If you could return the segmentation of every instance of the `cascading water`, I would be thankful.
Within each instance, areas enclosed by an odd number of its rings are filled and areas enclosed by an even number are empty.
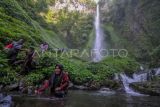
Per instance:
[[[94,62],[98,62],[98,61],[102,60],[102,56],[101,53],[100,53],[103,48],[103,35],[102,31],[100,27],[100,17],[99,8],[99,4],[97,1],[97,7],[95,19],[95,24],[94,22],[95,26],[95,30],[96,36],[93,49],[94,51],[93,60]]]
[[[114,79],[117,80],[118,80],[122,81],[124,88],[125,92],[132,95],[141,95],[143,94],[138,94],[140,93],[134,91],[133,89],[129,87],[130,84],[136,82],[144,82],[150,80],[150,78],[151,78],[155,75],[160,75],[160,68],[156,69],[155,69],[148,72],[144,72],[139,74],[135,73],[133,74],[132,78],[128,76],[124,73],[118,74],[120,75],[116,74],[115,75]]]
[[[129,87],[129,84],[133,83],[133,82],[141,82],[137,80],[141,80],[141,76],[138,77],[137,78],[131,78],[127,76],[126,74],[120,74],[121,80],[123,82],[123,85],[126,93],[131,94],[131,95],[142,95],[137,92],[134,91],[132,88]],[[138,78],[138,79],[137,79]],[[142,82],[142,81],[141,81]]]

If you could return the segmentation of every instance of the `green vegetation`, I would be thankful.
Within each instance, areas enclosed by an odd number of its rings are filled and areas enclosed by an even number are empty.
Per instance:
[[[109,20],[103,20],[103,28],[106,35],[106,39],[109,48],[126,48],[129,52],[129,56],[125,58],[117,57],[107,57],[100,62],[96,63],[87,61],[90,58],[76,56],[70,57],[67,56],[61,57],[61,51],[56,58],[56,52],[51,51],[51,49],[74,48],[82,50],[85,49],[90,50],[92,47],[94,39],[94,30],[93,23],[94,17],[93,12],[95,8],[95,4],[89,0],[79,0],[78,2],[85,5],[88,11],[87,12],[81,11],[69,11],[68,7],[61,9],[57,9],[57,10],[53,8],[55,4],[58,0],[0,0],[0,78],[0,84],[11,84],[17,82],[21,79],[25,81],[29,85],[40,84],[45,78],[49,78],[54,69],[55,64],[60,63],[64,65],[65,71],[69,73],[72,82],[79,85],[87,83],[94,82],[98,84],[103,84],[112,83],[109,79],[113,79],[114,73],[126,72],[127,73],[132,73],[138,69],[139,65],[138,61],[143,61],[149,63],[150,67],[158,67],[160,64],[160,59],[160,49],[158,36],[159,32],[158,27],[159,29],[159,14],[157,10],[155,10],[159,8],[157,0],[151,2],[156,6],[152,8],[149,0],[145,0],[139,1],[139,4],[134,8],[130,3],[125,7],[121,6],[122,4],[114,1],[111,6],[111,10],[116,14],[106,14],[101,17]],[[26,40],[24,48],[35,47],[36,50],[39,51],[39,46],[41,42],[45,41],[49,44],[49,48],[48,52],[44,55],[38,56],[34,59],[36,64],[36,69],[30,72],[26,75],[19,75],[22,66],[16,66],[12,67],[7,64],[8,60],[4,51],[3,50],[4,46],[14,40],[19,40],[17,39],[23,38]],[[146,19],[142,22],[136,21],[142,16],[137,16],[134,12],[132,16],[131,13],[134,10],[140,8],[138,15],[143,12],[142,18]],[[18,57],[20,59],[24,59],[26,53],[21,51]],[[137,20],[130,21],[133,17]],[[132,25],[137,25],[135,29]],[[113,8],[115,6],[119,6],[121,7]],[[149,23],[144,21],[149,20]],[[110,19],[109,17],[105,15],[110,15]],[[122,15],[124,11],[125,15]],[[147,9],[150,8],[151,10]]]
[[[34,45],[36,46],[41,43],[40,42],[44,41],[48,41],[49,44],[53,47],[65,47],[65,46],[61,41],[60,39],[56,37],[56,34],[52,31],[47,30],[41,27],[38,22],[34,21],[28,14],[20,5],[16,0],[1,0],[0,3],[0,21],[0,39],[1,39],[3,44],[7,44],[8,42],[16,39],[23,38],[27,41],[26,44],[26,46]],[[61,44],[56,42],[60,41],[61,43]]]
[[[91,14],[79,13],[78,11],[68,12],[66,8],[59,10],[53,10],[49,9],[49,5],[54,5],[54,1],[50,0],[39,0],[35,1],[29,0],[1,0],[0,3],[0,40],[1,38],[3,44],[5,44],[9,41],[17,39],[22,38],[22,37],[26,39],[28,44],[26,45],[36,45],[40,44],[40,42],[44,41],[48,42],[51,48],[68,48],[66,47],[74,48],[78,46],[82,46],[79,48],[83,48],[89,39],[89,35],[93,28],[92,24],[93,20],[93,18]]]
[[[29,85],[37,84],[41,83],[44,79],[44,78],[48,78],[48,80],[50,76],[54,70],[54,68],[55,64],[60,63],[64,65],[65,69],[65,71],[69,73],[71,80],[74,84],[82,85],[82,84],[94,81],[99,83],[103,84],[104,81],[110,79],[114,76],[114,73],[118,73],[123,72],[132,73],[138,69],[139,65],[136,61],[130,58],[110,57],[108,57],[102,61],[98,63],[89,62],[76,59],[77,58],[70,58],[66,56],[62,57],[56,57],[53,53],[51,57],[50,55],[49,57],[47,53],[46,54],[42,56],[36,60],[37,65],[37,69],[24,76],[18,77],[17,76],[19,73],[20,69],[17,65],[16,69],[13,70],[13,68],[7,66],[3,67],[2,67],[4,71],[0,73],[2,73],[2,75],[4,75],[1,81],[2,84],[7,84],[11,82],[11,81],[14,82],[20,80],[20,78],[24,80]],[[6,62],[3,63],[6,64]]]
[[[108,38],[107,39],[111,48],[124,48],[128,50],[130,56],[134,57],[136,60],[146,65],[148,65],[148,67],[156,67],[160,66],[158,62],[159,62],[159,54],[158,56],[160,40],[159,39],[159,35],[160,31],[158,30],[160,27],[160,19],[159,21],[160,16],[159,12],[160,8],[159,6],[160,2],[157,0],[152,1],[148,0],[139,0],[141,1],[135,0],[126,0],[123,2],[119,0],[115,0],[108,2],[102,1],[101,5],[107,4],[110,10],[109,12],[105,11],[101,12],[103,13],[102,15],[103,19],[107,19],[103,22],[104,31]]]
[[[93,28],[93,17],[92,15],[88,15],[84,13],[79,13],[81,12],[77,11],[68,12],[67,8],[59,10],[49,10],[45,17],[46,21],[49,23],[54,24],[56,28],[60,31],[61,31],[60,35],[61,35],[63,39],[70,48],[78,48],[76,47],[81,46],[80,48],[84,48],[84,47],[86,43],[89,39],[89,36]],[[66,38],[63,38],[64,37]]]

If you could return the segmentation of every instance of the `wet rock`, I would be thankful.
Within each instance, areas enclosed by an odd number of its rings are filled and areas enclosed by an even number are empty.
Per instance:
[[[73,85],[75,84],[70,85],[69,89],[78,90],[99,90],[101,85],[100,84],[99,82],[93,81],[91,82],[85,83],[82,85]]]
[[[160,79],[158,82],[157,80],[155,81],[146,82],[140,83],[133,83],[129,85],[135,90],[143,94],[147,94],[153,96],[160,96]]]
[[[12,97],[9,95],[6,96],[2,94],[0,94],[0,107],[12,107],[13,105],[12,101]]]
[[[70,82],[68,87],[71,88],[75,85],[71,82]]]
[[[108,87],[106,88],[111,89],[118,90],[121,86],[121,85],[120,81],[110,80],[106,80],[101,83],[96,81],[92,81],[84,84],[85,85],[76,85],[72,84],[72,86],[68,89],[81,90],[98,90],[102,87]]]
[[[126,93],[124,87],[121,87],[116,90],[118,93]]]
[[[103,87],[99,89],[101,90],[99,91],[111,91],[111,89],[105,87]]]
[[[100,85],[103,86],[108,87],[108,88],[117,90],[118,89],[121,87],[121,82],[116,80],[107,80],[103,81],[104,82]]]
[[[96,81],[93,81],[89,84],[88,89],[89,90],[99,90],[101,88],[101,84],[100,83]]]
[[[112,95],[116,93],[117,92],[113,90],[106,87],[101,87],[101,88],[98,92],[103,95]]]
[[[16,83],[14,84],[13,84],[5,86],[3,90],[6,91],[14,91],[14,90],[18,91],[19,89],[19,85],[20,84]]]
[[[88,90],[88,87],[80,85],[81,86],[75,85],[71,86],[73,87],[69,87],[69,89],[76,90]]]

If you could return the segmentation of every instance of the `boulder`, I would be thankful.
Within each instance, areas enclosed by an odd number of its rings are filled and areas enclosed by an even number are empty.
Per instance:
[[[3,90],[6,91],[14,91],[14,90],[18,91],[19,89],[19,85],[20,84],[16,83],[14,84],[13,84],[5,86]]]
[[[129,85],[135,90],[141,93],[141,94],[145,94],[153,96],[160,96],[160,81],[153,81],[151,82],[136,83],[133,83]]]
[[[88,87],[81,85],[74,85],[71,87],[69,87],[69,89],[76,90],[88,90]]]
[[[100,85],[106,87],[107,87],[111,89],[118,90],[121,86],[121,82],[116,80],[107,80],[103,81],[104,82]]]
[[[0,107],[12,107],[13,105],[12,101],[12,97],[9,95],[6,96],[2,94],[0,94]]]
[[[100,83],[96,81],[93,81],[89,83],[87,87],[88,87],[88,90],[99,90],[101,88],[101,84]]]

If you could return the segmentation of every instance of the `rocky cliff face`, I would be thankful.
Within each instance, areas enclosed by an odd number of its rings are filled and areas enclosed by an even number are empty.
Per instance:
[[[77,0],[58,0],[60,1],[55,1],[55,3],[51,5],[50,4],[50,9],[57,10],[67,8],[69,12],[70,11],[76,11],[88,13],[93,13],[93,11],[94,13],[93,8],[95,4],[92,2],[88,4],[86,4],[87,1],[83,3],[84,2],[77,2]],[[91,0],[87,0],[89,1]]]
[[[132,56],[136,57],[139,61],[150,62],[151,67],[152,66],[159,66],[159,62],[158,64],[155,62],[160,61],[160,56],[156,53],[160,52],[159,48],[160,46],[159,36],[160,32],[159,27],[160,29],[160,13],[159,15],[160,7],[160,1],[158,0],[107,0],[101,0],[100,5],[101,3],[101,13],[103,24],[104,29],[105,33],[109,36],[106,37],[109,43],[110,43],[110,47],[122,48],[126,48]]]

